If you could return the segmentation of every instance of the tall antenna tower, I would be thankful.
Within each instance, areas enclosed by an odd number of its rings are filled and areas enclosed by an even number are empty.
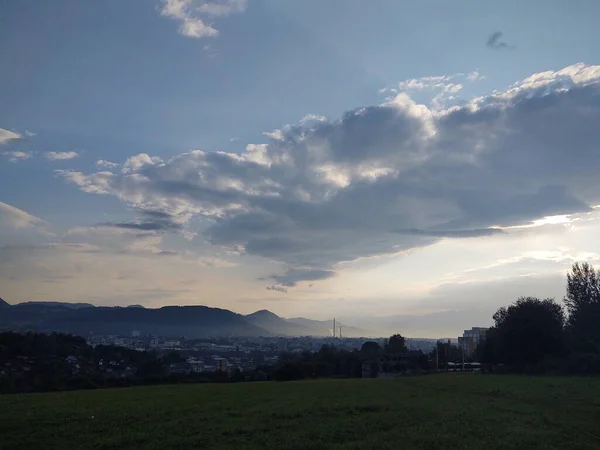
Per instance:
[[[334,317],[333,319],[333,338],[337,337],[336,336],[336,321]]]

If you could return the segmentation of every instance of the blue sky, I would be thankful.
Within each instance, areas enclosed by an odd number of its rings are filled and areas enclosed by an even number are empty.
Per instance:
[[[218,0],[119,1],[87,2],[63,1],[3,2],[0,8],[0,234],[1,296],[10,302],[33,300],[88,301],[99,304],[207,304],[247,312],[265,307],[281,314],[317,317],[464,312],[464,323],[448,325],[459,329],[486,320],[497,306],[514,300],[511,282],[523,290],[523,294],[562,296],[561,275],[575,258],[598,262],[594,206],[600,204],[600,187],[593,179],[597,133],[589,122],[598,112],[598,1],[464,2],[430,1],[414,2],[347,0],[314,1]],[[506,292],[489,287],[501,280]],[[577,158],[589,164],[568,166]]]

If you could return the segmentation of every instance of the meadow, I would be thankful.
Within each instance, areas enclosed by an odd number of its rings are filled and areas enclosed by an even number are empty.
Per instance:
[[[226,384],[193,384],[0,396],[0,449],[184,449],[205,448],[242,449],[249,448],[282,449],[600,449],[600,378],[563,378],[449,373],[396,379],[319,380],[279,383],[269,382]]]

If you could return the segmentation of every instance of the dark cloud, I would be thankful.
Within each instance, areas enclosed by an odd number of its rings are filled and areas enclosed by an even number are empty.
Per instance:
[[[499,228],[531,222],[544,216],[584,212],[600,202],[600,154],[596,145],[600,140],[600,67],[578,64],[559,71],[536,74],[504,90],[447,110],[435,110],[414,103],[405,93],[384,104],[347,112],[340,120],[291,126],[267,144],[252,145],[242,154],[195,151],[178,155],[160,165],[147,155],[136,157],[137,164],[126,174],[105,175],[62,172],[58,174],[88,192],[107,193],[120,197],[136,210],[148,211],[135,221],[111,225],[143,231],[182,231],[192,216],[202,221],[202,237],[213,244],[284,263],[283,273],[274,278],[277,285],[291,287],[301,280],[316,281],[332,277],[337,263],[409,250],[434,244],[443,238],[465,238],[498,234]],[[490,42],[500,46],[500,34]]]
[[[275,275],[270,278],[276,281],[278,285],[289,287],[294,287],[300,281],[313,281],[324,280],[336,276],[336,272],[331,270],[311,269],[295,269],[287,271],[284,275]]]
[[[99,225],[102,226],[118,228],[131,230],[150,231],[158,231],[177,230],[181,229],[181,226],[170,222],[154,221],[156,222],[106,222]]]
[[[486,47],[493,49],[515,49],[516,47],[505,42],[501,40],[503,33],[499,31],[492,33],[488,39],[486,43]]]
[[[445,237],[466,238],[473,237],[490,236],[496,234],[503,233],[502,229],[488,228],[486,229],[462,230],[421,230],[417,229],[401,230],[396,230],[396,232],[400,234],[417,235],[436,237]]]
[[[282,286],[272,285],[273,286],[268,286],[267,285],[266,290],[276,291],[284,293],[286,293],[288,292],[287,288],[286,288]]]
[[[142,217],[138,218],[134,221],[130,222],[107,222],[99,224],[100,226],[124,229],[128,230],[151,231],[161,232],[168,231],[179,231],[183,229],[183,224],[175,222],[177,218],[165,212],[148,210],[150,211],[141,211]]]

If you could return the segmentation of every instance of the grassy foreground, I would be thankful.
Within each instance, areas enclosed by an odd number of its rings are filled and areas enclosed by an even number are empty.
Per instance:
[[[195,448],[342,449],[488,449],[600,449],[600,379],[578,378],[543,378],[470,374],[442,374],[410,378],[379,380],[366,379],[309,381],[282,383],[207,384],[142,387],[106,390],[0,396],[0,449],[190,449]]]

